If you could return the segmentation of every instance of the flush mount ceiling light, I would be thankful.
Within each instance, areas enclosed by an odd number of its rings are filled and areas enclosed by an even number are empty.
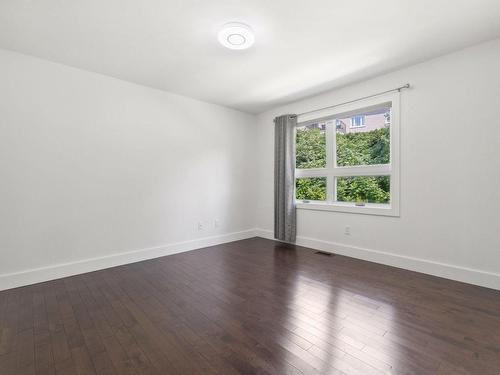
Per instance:
[[[218,34],[218,39],[221,44],[226,47],[230,49],[239,50],[247,49],[253,45],[255,40],[254,34],[252,30],[248,25],[241,23],[232,22],[224,25]]]

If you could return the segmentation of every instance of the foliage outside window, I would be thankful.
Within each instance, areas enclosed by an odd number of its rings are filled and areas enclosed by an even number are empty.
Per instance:
[[[351,176],[349,177],[338,177],[336,181],[337,201],[341,202],[372,203],[389,203],[390,197],[390,176]]]
[[[366,132],[348,133],[337,132],[336,139],[337,159],[337,166],[358,166],[367,165],[388,164],[390,161],[390,127],[385,127]]]
[[[308,200],[325,201],[327,198],[327,183],[326,178],[322,177],[315,177],[311,178],[296,178],[296,195],[301,197],[303,197],[299,199]]]
[[[326,167],[326,141],[325,130],[315,125],[313,126],[309,126],[297,128],[296,139],[296,168],[302,169],[309,168],[322,168]]]
[[[340,115],[316,122],[310,121],[304,126],[298,126],[296,136],[296,199],[306,202],[313,201],[319,201],[334,204],[354,204],[361,206],[366,204],[389,205],[391,201],[391,103],[359,110],[344,116]]]

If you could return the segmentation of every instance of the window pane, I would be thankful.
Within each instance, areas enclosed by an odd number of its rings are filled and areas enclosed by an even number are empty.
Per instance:
[[[337,201],[343,202],[366,203],[389,203],[390,199],[390,176],[354,176],[352,177],[336,177],[336,183]]]
[[[356,115],[358,116],[353,116],[351,119],[351,128],[363,127],[365,124],[365,119],[364,115]]]
[[[319,123],[297,128],[296,141],[296,168],[300,169],[315,168],[326,168],[326,123]]]
[[[296,199],[303,200],[314,200],[325,201],[327,196],[326,191],[327,180],[326,177],[315,177],[311,178],[296,178]]]
[[[390,107],[382,107],[362,113],[358,115],[336,120],[336,130],[337,166],[355,166],[364,165],[387,164],[390,162]]]

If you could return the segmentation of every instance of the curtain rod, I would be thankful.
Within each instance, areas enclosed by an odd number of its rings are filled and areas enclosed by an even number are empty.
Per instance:
[[[348,104],[362,100],[370,98],[384,94],[396,91],[401,91],[402,89],[406,89],[410,88],[410,84],[408,83],[404,85],[393,89],[392,89],[381,92],[366,96],[356,99],[333,105],[313,110],[301,113],[296,115],[297,117],[327,109],[329,109]]]

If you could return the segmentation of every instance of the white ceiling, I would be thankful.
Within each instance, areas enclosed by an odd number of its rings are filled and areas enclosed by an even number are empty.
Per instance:
[[[274,106],[366,78],[477,43],[500,36],[500,0],[205,0],[0,0],[0,47],[13,50],[130,81],[250,112],[258,113]],[[219,27],[228,21],[242,21],[252,26],[256,35],[256,44],[246,51],[232,51],[219,46],[216,36]]]

